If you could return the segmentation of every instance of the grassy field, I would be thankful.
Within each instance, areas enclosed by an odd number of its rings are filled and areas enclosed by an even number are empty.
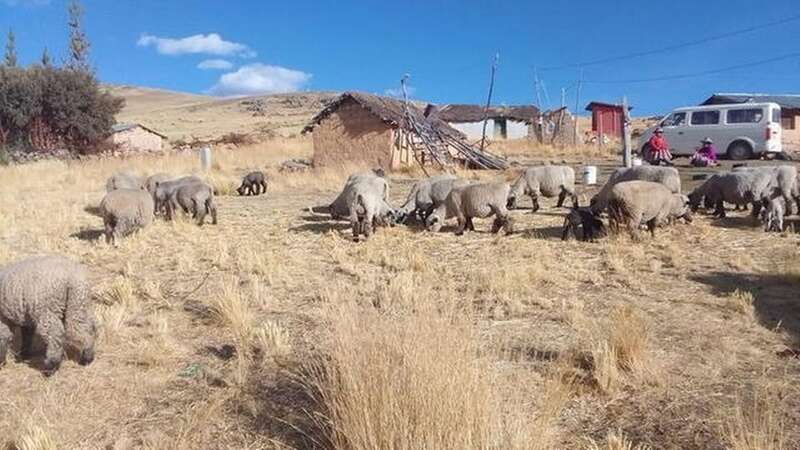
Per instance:
[[[219,152],[209,177],[219,191],[220,224],[198,227],[187,220],[157,222],[113,248],[99,239],[102,220],[86,211],[103,199],[105,179],[118,169],[185,174],[198,169],[197,155],[76,162],[44,162],[0,169],[0,265],[38,252],[67,254],[89,266],[100,330],[96,361],[86,368],[69,361],[49,380],[39,373],[40,358],[29,364],[10,359],[0,372],[0,445],[23,449],[68,448],[346,448],[350,449],[599,448],[800,449],[800,360],[788,350],[800,348],[800,235],[763,233],[741,212],[722,221],[700,216],[692,223],[659,229],[656,238],[633,244],[625,235],[590,243],[560,241],[563,212],[546,200],[541,211],[515,210],[516,235],[489,235],[490,220],[476,221],[477,232],[455,237],[450,227],[434,235],[406,225],[380,230],[367,243],[352,243],[348,223],[321,221],[304,210],[331,201],[354,167],[283,176],[275,170],[280,160],[311,155],[309,140],[277,140],[233,151]],[[605,178],[614,163],[590,148],[579,152],[496,147],[524,159],[599,165]],[[264,169],[272,180],[266,197],[230,196],[241,176],[251,169]],[[399,206],[418,174],[392,174],[392,201]],[[514,173],[463,173],[475,179],[513,178]],[[688,190],[695,172],[682,166]],[[596,187],[579,187],[584,203]]]

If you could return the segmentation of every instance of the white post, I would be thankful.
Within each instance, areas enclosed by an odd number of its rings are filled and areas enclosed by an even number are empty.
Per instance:
[[[201,169],[205,172],[210,171],[212,164],[212,152],[210,147],[205,147],[200,150]]]
[[[628,106],[626,97],[623,97],[622,101],[623,117],[623,146],[624,144],[623,160],[624,166],[628,168],[632,167],[632,157],[631,153],[632,149],[631,136],[631,124]]]

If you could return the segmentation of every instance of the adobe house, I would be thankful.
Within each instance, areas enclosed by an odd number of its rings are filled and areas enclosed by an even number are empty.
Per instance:
[[[768,102],[777,103],[781,108],[781,122],[783,143],[796,148],[800,146],[800,95],[784,95],[750,94],[743,93],[737,94],[720,93],[714,94],[700,105],[709,105],[730,104],[751,103]]]
[[[434,108],[428,108],[428,116],[415,105],[408,103],[409,121],[406,117],[406,106],[400,100],[359,92],[346,92],[317,114],[304,129],[303,133],[313,132],[314,166],[340,166],[354,163],[389,169],[395,169],[414,164],[428,165],[437,157],[445,166],[464,158],[479,158],[483,163],[495,157],[487,152],[477,155],[462,142],[463,135],[439,119]]]
[[[486,117],[486,137],[492,140],[518,139],[528,137],[533,131],[532,126],[539,117],[540,113],[536,107],[528,105],[490,107],[487,112],[485,106],[465,104],[450,104],[440,108],[439,117],[451,126],[465,134],[469,140],[477,140],[482,138],[484,119]]]
[[[127,151],[138,151],[157,152],[163,150],[163,141],[167,138],[164,135],[142,125],[137,123],[117,124],[112,126],[111,134],[109,138],[110,142],[116,145],[121,149]]]

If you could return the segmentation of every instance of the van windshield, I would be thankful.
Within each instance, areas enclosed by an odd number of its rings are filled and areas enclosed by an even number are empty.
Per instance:
[[[686,112],[678,112],[674,113],[662,122],[662,126],[680,126],[685,124],[686,118]]]

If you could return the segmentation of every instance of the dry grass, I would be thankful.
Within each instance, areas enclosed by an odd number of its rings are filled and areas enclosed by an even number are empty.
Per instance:
[[[588,450],[649,450],[652,448],[645,444],[636,444],[632,442],[620,431],[609,431],[604,445],[601,445],[591,440]]]
[[[754,298],[753,294],[749,292],[737,289],[725,298],[725,307],[731,311],[744,317],[749,320],[755,320]]]
[[[735,418],[729,393],[756,382],[762,366],[774,381],[788,384],[779,402],[771,395],[773,418],[781,418],[786,449],[800,447],[798,390],[791,384],[800,373],[796,358],[775,355],[800,337],[795,295],[800,279],[795,252],[800,235],[777,236],[749,229],[739,213],[723,223],[699,216],[693,224],[659,229],[656,238],[634,243],[624,236],[592,244],[560,241],[561,212],[547,199],[538,213],[513,211],[520,232],[511,236],[488,235],[491,220],[476,220],[477,232],[455,237],[450,230],[435,234],[404,226],[380,230],[366,243],[353,244],[345,223],[319,221],[304,212],[306,207],[331,201],[355,166],[320,169],[301,174],[278,174],[275,167],[285,159],[311,155],[309,139],[277,139],[232,150],[215,149],[213,169],[205,174],[223,195],[249,170],[262,169],[272,178],[266,197],[219,196],[220,225],[199,228],[189,220],[159,221],[113,248],[96,239],[102,221],[85,210],[103,198],[105,178],[126,167],[141,173],[196,173],[200,162],[195,154],[77,162],[45,162],[0,170],[0,264],[33,254],[50,252],[68,255],[88,265],[100,328],[96,362],[86,368],[66,361],[57,375],[46,380],[35,365],[10,359],[0,371],[0,412],[0,441],[21,442],[27,416],[62,448],[163,448],[308,448],[316,443],[348,448],[585,448],[590,436],[616,448],[636,448],[628,440],[604,438],[606,430],[620,430],[656,448],[720,448],[731,444],[735,433],[721,432],[716,410]],[[322,406],[307,402],[295,382],[285,381],[287,369],[313,364],[317,378],[303,378],[324,401]],[[403,201],[418,171],[391,174],[393,204]],[[751,415],[750,395],[742,393],[740,425],[728,429],[765,429]],[[611,169],[573,151],[536,160],[586,161]],[[482,180],[513,177],[513,173],[460,172],[461,176]],[[330,425],[328,434],[303,426],[309,414]],[[742,311],[758,320],[729,320]]]
[[[32,421],[27,421],[16,434],[16,436],[5,443],[5,447],[9,450],[55,450],[58,448],[57,441],[48,432]]]
[[[746,396],[741,393],[737,396],[735,406],[732,412],[725,412],[723,420],[723,434],[731,450],[782,450],[790,448],[788,443],[789,433],[784,415],[786,388],[773,382],[763,381],[755,387],[753,392]]]

